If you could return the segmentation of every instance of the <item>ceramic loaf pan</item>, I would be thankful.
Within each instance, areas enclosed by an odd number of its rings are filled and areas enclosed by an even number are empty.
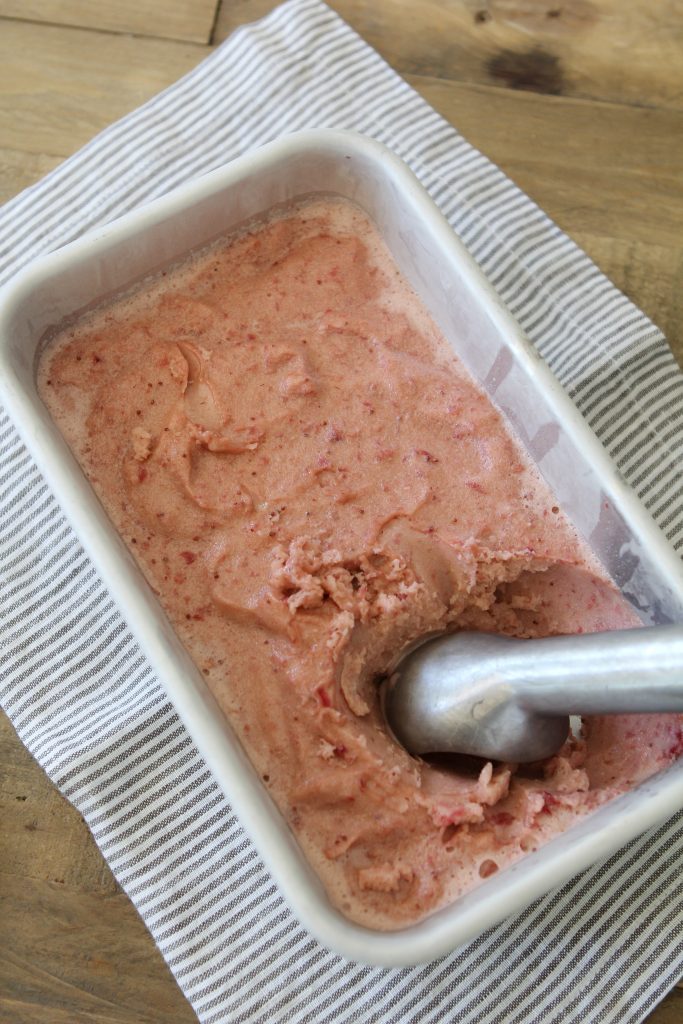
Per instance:
[[[43,473],[219,783],[298,918],[321,942],[351,959],[381,965],[407,965],[430,960],[463,943],[683,806],[683,761],[600,810],[579,825],[422,922],[395,933],[371,931],[344,919],[328,902],[323,889],[158,604],[37,395],[34,371],[44,338],[58,323],[274,206],[317,192],[341,195],[361,205],[377,225],[403,274],[421,297],[460,358],[506,416],[571,519],[646,624],[683,620],[683,575],[679,560],[632,492],[623,484],[602,447],[519,329],[433,203],[406,167],[381,145],[352,133],[308,132],[285,137],[203,177],[30,265],[0,293],[0,396]]]

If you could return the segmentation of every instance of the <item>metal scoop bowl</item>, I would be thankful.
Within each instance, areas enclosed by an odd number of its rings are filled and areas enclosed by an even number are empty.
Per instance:
[[[396,739],[413,755],[447,753],[472,755],[488,759],[522,763],[537,761],[555,755],[568,736],[571,716],[625,713],[683,712],[683,626],[674,625],[602,633],[521,640],[493,634],[462,632],[427,639],[411,648],[381,686],[385,718]]]

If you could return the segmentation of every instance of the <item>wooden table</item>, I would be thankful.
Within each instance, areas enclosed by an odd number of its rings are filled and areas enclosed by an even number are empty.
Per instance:
[[[330,0],[332,6],[474,144],[497,163],[549,213],[666,333],[679,360],[683,364],[683,1],[668,0]],[[79,815],[51,785],[2,718],[0,728],[0,1021],[15,1024],[96,1024],[179,1024],[196,1020],[129,901],[119,889]],[[54,167],[98,131],[191,69],[238,25],[264,15],[276,5],[269,0],[0,0],[0,200],[7,199]],[[678,988],[650,1015],[650,1024],[683,1022],[683,989]]]

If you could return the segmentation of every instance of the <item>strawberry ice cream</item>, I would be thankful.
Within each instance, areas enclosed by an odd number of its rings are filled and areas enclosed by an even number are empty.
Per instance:
[[[337,907],[354,920],[375,928],[396,929],[421,919],[675,759],[683,749],[679,715],[626,716],[587,720],[557,756],[533,766],[456,761],[432,764],[411,757],[388,736],[378,705],[378,680],[400,650],[427,632],[467,628],[530,637],[635,626],[640,622],[602,572],[489,400],[474,384],[399,273],[370,222],[350,203],[323,199],[300,205],[210,247],[60,331],[45,350],[40,369],[40,393],[122,535]]]

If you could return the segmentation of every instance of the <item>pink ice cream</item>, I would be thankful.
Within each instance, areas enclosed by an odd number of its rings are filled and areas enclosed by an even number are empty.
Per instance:
[[[513,764],[429,764],[409,757],[386,733],[377,700],[377,679],[404,646],[431,630],[480,629],[527,637],[635,626],[639,621],[598,567],[491,403],[473,383],[404,281],[366,217],[348,203],[323,201],[305,205],[211,248],[64,330],[47,349],[40,368],[41,394],[321,879],[335,905],[355,921],[384,930],[402,927],[433,912],[676,758],[683,749],[680,717],[661,715],[588,720],[555,758],[520,770]]]

